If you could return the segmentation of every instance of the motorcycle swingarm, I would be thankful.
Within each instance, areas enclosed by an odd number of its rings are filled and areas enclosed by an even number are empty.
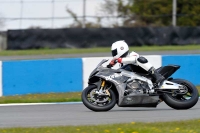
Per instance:
[[[184,89],[184,86],[176,83],[172,82],[166,80],[166,81],[163,82],[162,85],[161,84],[159,88],[156,89],[161,90],[179,90]]]

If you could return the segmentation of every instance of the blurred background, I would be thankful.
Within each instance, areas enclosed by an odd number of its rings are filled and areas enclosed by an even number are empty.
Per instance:
[[[190,1],[186,0],[170,0],[166,1],[160,0],[0,0],[0,39],[1,49],[21,49],[44,48],[58,48],[62,47],[69,48],[95,47],[110,46],[114,41],[122,39],[128,42],[131,46],[154,45],[175,45],[198,44],[200,43],[200,41],[198,37],[200,33],[198,26],[200,25],[200,18],[199,14],[200,8],[200,0],[194,0]],[[112,38],[107,38],[109,34]]]
[[[166,1],[158,0],[0,0],[0,29],[4,31],[12,29],[20,29],[43,28],[70,28],[74,27],[79,28],[100,28],[107,27],[111,28],[118,27],[126,27],[149,26],[198,26],[200,23],[199,10],[200,12],[200,1],[196,0],[189,1],[187,0],[170,0]]]

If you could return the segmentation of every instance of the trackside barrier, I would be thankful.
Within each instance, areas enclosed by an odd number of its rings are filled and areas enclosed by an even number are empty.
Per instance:
[[[175,56],[162,56],[162,65],[174,64],[179,65],[181,66],[179,70],[177,70],[177,72],[172,75],[174,79],[175,78],[179,78],[184,79],[191,81],[194,85],[200,85],[200,80],[199,76],[200,72],[200,55],[177,55]]]
[[[3,91],[3,96],[20,94],[39,93],[61,92],[70,92],[81,91],[82,89],[82,59],[80,58],[78,59],[63,59],[45,60],[41,60],[19,61],[3,61],[2,77]]]
[[[16,95],[37,93],[64,92],[71,92],[82,91],[87,85],[89,75],[91,72],[102,59],[109,59],[109,61],[103,65],[106,66],[112,58],[110,57],[98,57],[96,58],[83,58],[63,59],[41,60],[25,60],[19,61],[21,60],[15,61],[0,61],[0,96]],[[157,68],[163,65],[174,64],[182,66],[176,73],[171,76],[177,78],[181,78],[186,79],[190,81],[196,85],[200,85],[200,79],[198,76],[200,72],[200,55],[188,55],[166,56],[155,55],[151,56],[145,56],[151,64]],[[118,68],[120,66],[117,64],[114,68]]]

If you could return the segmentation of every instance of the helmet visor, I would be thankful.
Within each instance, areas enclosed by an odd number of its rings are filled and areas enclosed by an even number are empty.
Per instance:
[[[117,49],[113,49],[115,50],[112,50],[112,55],[113,57],[117,55]]]

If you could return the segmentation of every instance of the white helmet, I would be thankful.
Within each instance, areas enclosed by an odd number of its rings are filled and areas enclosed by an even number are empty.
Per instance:
[[[120,58],[125,57],[127,56],[129,52],[129,48],[126,42],[124,41],[118,41],[114,43],[113,43],[111,47],[112,55],[115,59],[122,57]]]

